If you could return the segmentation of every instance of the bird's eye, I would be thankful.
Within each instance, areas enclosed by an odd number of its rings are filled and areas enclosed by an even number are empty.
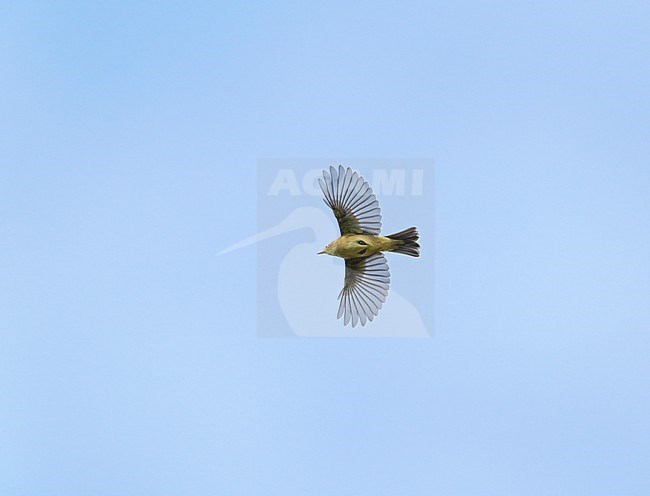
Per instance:
[[[360,245],[364,245],[364,246],[368,244],[362,240],[358,240],[358,244]]]

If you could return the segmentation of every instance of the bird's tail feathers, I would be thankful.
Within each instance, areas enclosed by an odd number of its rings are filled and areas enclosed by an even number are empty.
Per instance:
[[[394,234],[386,236],[393,241],[393,245],[391,251],[415,257],[419,257],[420,253],[419,252],[420,246],[418,242],[419,238],[419,234],[416,227],[411,227],[409,228]]]

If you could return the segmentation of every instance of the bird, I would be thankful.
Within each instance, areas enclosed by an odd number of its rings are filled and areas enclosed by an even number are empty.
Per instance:
[[[333,212],[340,228],[340,236],[327,245],[318,255],[325,254],[345,259],[345,270],[344,285],[338,296],[339,304],[337,319],[343,318],[344,327],[351,322],[353,328],[360,322],[362,326],[376,317],[386,301],[390,284],[390,273],[387,260],[383,252],[399,253],[414,257],[420,257],[419,233],[415,226],[387,236],[381,236],[382,218],[379,202],[367,181],[357,172],[339,165],[338,169],[332,166],[327,170],[323,170],[323,178],[319,178],[318,182],[324,196],[323,201]]]

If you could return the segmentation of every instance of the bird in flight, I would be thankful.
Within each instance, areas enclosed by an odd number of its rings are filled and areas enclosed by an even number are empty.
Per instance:
[[[344,285],[338,297],[340,301],[337,318],[344,316],[344,325],[348,325],[351,321],[354,328],[359,321],[363,326],[377,315],[387,297],[390,283],[390,274],[386,258],[382,252],[395,252],[419,258],[418,230],[414,227],[386,236],[381,236],[381,213],[378,200],[367,182],[356,172],[350,168],[344,169],[340,164],[338,170],[332,166],[323,172],[323,179],[319,178],[319,184],[324,196],[324,201],[333,211],[339,225],[341,236],[326,246],[320,254],[327,254],[345,259],[345,272]]]

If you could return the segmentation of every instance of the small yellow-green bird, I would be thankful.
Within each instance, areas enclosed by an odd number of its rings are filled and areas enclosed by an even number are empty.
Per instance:
[[[344,316],[344,326],[352,321],[353,328],[360,321],[363,326],[377,315],[387,297],[390,283],[390,274],[386,258],[382,252],[396,252],[419,258],[418,230],[414,227],[386,236],[381,236],[381,213],[378,201],[370,186],[358,173],[339,165],[338,170],[331,166],[329,171],[323,171],[323,179],[319,179],[319,184],[324,196],[324,201],[333,211],[339,225],[341,236],[326,246],[320,254],[327,254],[345,259],[345,273],[344,286],[338,297],[340,301],[337,318]]]

